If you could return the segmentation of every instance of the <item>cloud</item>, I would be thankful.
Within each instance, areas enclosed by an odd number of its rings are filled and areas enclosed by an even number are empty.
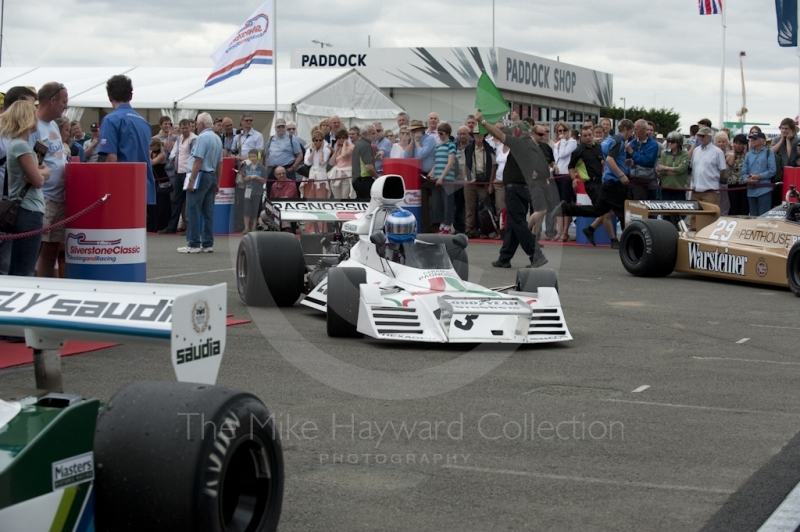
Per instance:
[[[721,31],[721,16],[698,16],[696,2],[656,2],[652,0],[531,2],[527,0],[507,0],[496,3],[495,45],[614,74],[615,101],[624,96],[628,106],[665,107],[681,112],[684,129],[705,115],[718,122]],[[180,66],[212,68],[211,54],[259,4],[259,0],[231,3],[189,0],[123,2],[107,0],[62,0],[43,9],[28,2],[8,3],[5,7],[3,66]],[[312,47],[311,39],[333,43],[335,47],[366,47],[368,35],[374,47],[492,46],[491,4],[483,0],[444,1],[434,0],[397,2],[307,0],[278,3],[278,61],[288,67],[291,49]],[[726,88],[730,120],[741,105],[738,51],[745,50],[748,120],[777,124],[781,118],[798,114],[798,73],[800,65],[796,50],[777,47],[777,27],[772,2],[733,2],[727,15]]]

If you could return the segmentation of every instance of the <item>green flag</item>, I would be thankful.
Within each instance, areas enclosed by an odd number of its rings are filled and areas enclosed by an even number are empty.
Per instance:
[[[475,106],[483,115],[484,119],[494,124],[510,111],[510,107],[500,92],[485,71],[483,71],[476,87],[476,102]],[[481,125],[480,130],[482,134],[486,134],[486,131]]]

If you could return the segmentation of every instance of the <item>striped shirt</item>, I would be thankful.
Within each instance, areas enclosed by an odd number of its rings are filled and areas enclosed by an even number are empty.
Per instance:
[[[456,154],[456,145],[451,141],[438,145],[435,151],[435,159],[434,176],[437,180],[441,176],[447,165],[449,156],[451,154]],[[455,181],[454,163],[450,168],[448,173],[444,177],[444,181]]]

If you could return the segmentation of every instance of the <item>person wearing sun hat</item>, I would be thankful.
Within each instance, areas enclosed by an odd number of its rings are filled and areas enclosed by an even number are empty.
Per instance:
[[[720,198],[720,184],[727,170],[724,152],[714,145],[713,141],[714,131],[709,127],[703,126],[696,132],[696,138],[699,142],[690,155],[692,171],[691,185],[692,191],[691,200],[707,202],[719,206]],[[691,217],[690,230],[695,229],[695,217]]]
[[[425,133],[426,127],[421,120],[412,120],[408,127],[411,134],[411,140],[405,150],[403,158],[420,158],[421,175],[426,177],[434,166],[435,160],[435,150],[437,146],[437,141]],[[423,177],[421,188],[421,219],[420,232],[428,232],[430,229],[430,199],[432,194],[433,184],[427,178]]]

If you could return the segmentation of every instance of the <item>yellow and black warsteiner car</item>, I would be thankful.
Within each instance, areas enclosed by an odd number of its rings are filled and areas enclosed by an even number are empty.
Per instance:
[[[620,256],[623,265],[629,273],[639,276],[665,276],[675,271],[722,278],[789,287],[796,296],[800,297],[800,203],[785,203],[758,217],[720,216],[718,206],[708,203],[693,201],[627,201],[625,208],[626,227],[620,238]],[[657,215],[695,216],[697,231],[688,231],[682,222],[678,228],[669,221],[648,218]]]

